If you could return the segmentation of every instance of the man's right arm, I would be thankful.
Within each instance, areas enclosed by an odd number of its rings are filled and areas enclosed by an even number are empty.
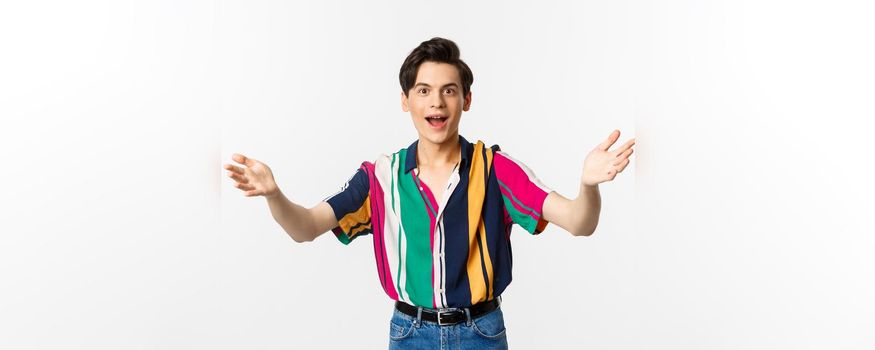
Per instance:
[[[321,234],[338,226],[338,222],[331,206],[326,202],[321,202],[312,208],[308,209],[292,202],[280,191],[269,168],[266,164],[240,154],[234,153],[232,159],[246,167],[241,167],[230,164],[226,164],[222,167],[228,171],[228,176],[235,180],[235,186],[244,192],[246,197],[263,196],[267,199],[273,217],[293,240],[300,242],[312,241]]]
[[[276,195],[267,198],[268,204],[273,217],[293,240],[300,243],[312,241],[320,235],[338,226],[338,222],[330,205],[324,201],[309,209],[299,205],[291,201],[279,190]]]

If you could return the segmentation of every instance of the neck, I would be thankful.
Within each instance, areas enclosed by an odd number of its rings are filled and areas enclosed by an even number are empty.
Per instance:
[[[454,137],[450,137],[446,142],[440,144],[432,143],[427,140],[420,138],[417,148],[417,160],[419,166],[443,166],[451,164],[455,164],[460,161],[460,144],[458,134]]]

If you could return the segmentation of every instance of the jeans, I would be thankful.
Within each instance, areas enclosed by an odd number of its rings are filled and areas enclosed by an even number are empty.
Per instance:
[[[409,316],[394,308],[389,327],[389,349],[433,349],[450,350],[473,349],[508,349],[506,331],[501,307],[476,318],[467,317],[465,321],[451,325],[439,325],[434,322],[422,320],[414,316]]]

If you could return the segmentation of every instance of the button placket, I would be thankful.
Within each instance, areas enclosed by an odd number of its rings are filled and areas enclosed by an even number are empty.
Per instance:
[[[455,189],[454,185],[460,180],[458,170],[459,172],[458,165],[454,170],[454,171],[451,175],[449,180],[448,185],[443,194],[443,198],[441,200],[436,218],[440,220],[444,210],[453,191]]]

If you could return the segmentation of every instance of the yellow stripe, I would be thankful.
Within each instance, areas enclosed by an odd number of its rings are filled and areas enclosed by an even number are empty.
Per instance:
[[[485,148],[486,157],[485,162],[482,155],[485,145],[479,140],[475,145],[470,164],[470,168],[468,188],[469,252],[467,263],[467,270],[471,295],[471,303],[475,304],[479,302],[492,299],[493,279],[493,271],[486,241],[485,227],[482,217],[482,209],[485,196],[486,185],[485,180],[488,177],[493,157],[491,148]],[[483,257],[480,252],[481,248],[476,240],[478,234],[482,243]],[[486,271],[486,276],[483,275],[483,269],[481,263],[481,259]],[[487,278],[489,283],[489,295],[487,295]]]
[[[354,232],[350,232],[353,227],[361,223],[367,223],[370,219],[370,205],[369,194],[364,201],[363,205],[356,211],[343,216],[339,222],[339,225],[343,231],[347,234],[350,239],[358,233],[371,227],[371,224],[361,226]]]
[[[493,291],[494,287],[493,270],[487,244],[486,238],[485,225],[481,216],[479,221],[480,221],[479,229],[481,238],[484,262],[487,273],[489,288],[489,294],[486,300],[490,300],[493,299]],[[489,169],[491,169],[492,157],[492,152],[491,148],[486,148],[486,174],[485,178],[488,178],[489,174]],[[483,195],[485,198],[485,189]]]
[[[356,236],[360,233],[369,230],[372,226],[371,222],[366,225],[363,225],[356,229],[352,232],[349,233],[349,237],[352,238]]]
[[[469,163],[471,165],[469,174],[468,193],[469,243],[469,255],[467,261],[467,269],[472,305],[481,301],[485,293],[485,284],[480,262],[480,254],[476,240],[477,228],[481,220],[481,215],[482,205],[485,194],[485,186],[482,175],[482,159],[481,154],[483,146],[482,142],[479,141],[475,144],[473,153]]]

